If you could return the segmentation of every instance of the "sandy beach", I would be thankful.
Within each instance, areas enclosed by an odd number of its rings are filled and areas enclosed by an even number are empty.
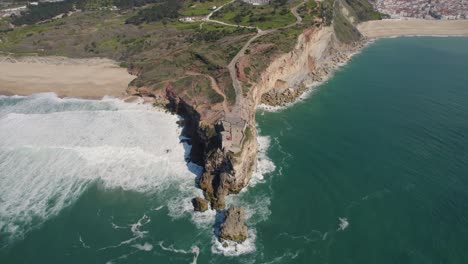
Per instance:
[[[468,20],[427,20],[417,19],[397,20],[387,19],[389,20],[370,21],[359,24],[357,28],[365,37],[372,38],[398,36],[410,35],[433,36],[468,36]]]
[[[108,59],[95,58],[87,59],[74,59],[62,57],[0,57],[0,94],[7,95],[29,95],[34,93],[49,92],[55,92],[59,97],[101,98],[105,95],[119,97],[125,95],[125,91],[129,83],[135,76],[130,75],[125,68],[120,67],[116,62]]]

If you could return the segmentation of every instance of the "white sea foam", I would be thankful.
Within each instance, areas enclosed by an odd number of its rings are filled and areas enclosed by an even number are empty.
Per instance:
[[[237,256],[251,253],[256,251],[256,247],[255,243],[256,237],[256,231],[253,229],[249,229],[248,233],[248,237],[243,243],[239,243],[232,241],[228,241],[220,242],[215,235],[212,239],[212,245],[211,249],[212,253],[217,254],[221,254],[227,256]]]
[[[148,232],[146,231],[140,231],[140,228],[145,225],[149,223],[151,220],[146,214],[144,216],[137,221],[137,223],[131,225],[131,231],[134,235],[136,237],[141,238]]]
[[[273,259],[273,260],[266,262],[263,263],[266,264],[283,263],[287,260],[292,260],[298,257],[300,252],[298,251],[297,251],[293,253],[291,252],[287,252],[280,256]]]
[[[79,236],[79,240],[83,248],[89,248],[91,247],[87,245],[83,240],[80,234]]]
[[[196,264],[200,251],[200,249],[196,246],[192,246],[190,250],[177,249],[175,248],[171,245],[166,247],[163,242],[160,242],[159,245],[162,250],[168,251],[176,253],[185,254],[193,254],[193,257],[192,264]]]
[[[140,250],[145,251],[151,251],[153,249],[153,245],[150,244],[146,242],[142,245],[143,244],[139,244],[131,245],[134,247]]]
[[[257,183],[261,183],[265,181],[265,175],[271,173],[276,169],[275,165],[267,155],[268,150],[271,142],[270,137],[266,136],[257,136],[258,148],[258,154],[257,167],[255,171],[252,176],[250,183],[251,186],[255,186]]]
[[[163,192],[171,188],[181,190],[184,203],[201,191],[194,186],[194,179],[201,169],[193,164],[187,164],[185,159],[190,147],[180,143],[181,128],[177,124],[179,117],[154,110],[150,105],[128,104],[116,99],[106,98],[100,101],[92,101],[76,99],[61,99],[52,94],[42,94],[29,97],[0,97],[0,232],[6,233],[8,237],[20,237],[26,232],[58,213],[65,207],[73,203],[87,188],[91,183],[98,181],[105,188],[119,188],[141,192]],[[178,215],[190,212],[193,208],[168,206],[169,214]]]
[[[164,205],[162,205],[158,207],[153,209],[154,211],[158,211],[164,208]]]
[[[346,218],[339,218],[340,224],[339,222],[339,226],[337,230],[338,231],[342,231],[346,229],[349,225],[348,219]]]
[[[123,241],[116,245],[108,246],[98,249],[99,250],[104,250],[112,248],[116,248],[125,245],[127,245],[139,239],[143,239],[148,232],[149,231],[141,231],[140,228],[145,225],[149,223],[151,220],[145,213],[137,222],[130,225],[130,229],[133,235],[133,237]],[[116,224],[113,224],[114,230],[115,228]]]

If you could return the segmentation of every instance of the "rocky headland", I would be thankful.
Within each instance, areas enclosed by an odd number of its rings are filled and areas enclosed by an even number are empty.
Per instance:
[[[236,194],[248,185],[256,165],[258,148],[256,138],[257,134],[255,116],[256,107],[260,104],[265,104],[273,106],[282,106],[294,101],[313,86],[322,82],[332,74],[334,70],[344,63],[367,42],[363,39],[352,43],[343,43],[338,40],[332,27],[307,28],[299,37],[293,50],[274,59],[261,75],[260,79],[243,98],[243,102],[238,111],[238,123],[231,123],[233,113],[223,113],[219,119],[212,123],[206,121],[211,115],[201,114],[190,104],[171,92],[170,85],[163,93],[153,94],[146,94],[146,89],[131,87],[128,91],[132,95],[150,96],[155,99],[156,104],[167,104],[167,107],[184,118],[185,133],[190,139],[192,145],[191,160],[204,166],[204,171],[198,180],[198,185],[204,192],[204,197],[197,197],[192,200],[195,211],[203,211],[208,210],[208,205],[215,210],[225,210],[225,197],[230,194]],[[247,238],[247,228],[244,223],[244,214],[243,209],[231,208],[226,211],[226,221],[221,227],[220,239],[242,242]],[[240,140],[237,146],[233,146],[232,140],[236,131]]]
[[[270,26],[260,23],[256,26],[236,24],[221,14],[224,6],[232,5],[253,10],[252,6],[247,7],[237,1],[230,1],[201,17],[171,20],[168,26],[148,20],[144,27],[133,22],[152,18],[134,10],[128,10],[137,20],[117,20],[103,29],[95,28],[92,39],[81,41],[72,38],[59,45],[55,37],[70,29],[78,30],[75,25],[82,22],[90,22],[81,27],[79,32],[92,26],[92,18],[85,12],[62,19],[62,24],[48,28],[47,34],[37,33],[31,28],[21,41],[16,40],[17,35],[5,33],[3,37],[5,47],[12,52],[27,50],[43,55],[61,52],[78,57],[102,56],[114,58],[127,69],[132,80],[126,91],[130,101],[136,96],[183,117],[184,135],[188,137],[191,145],[190,161],[203,167],[204,171],[195,181],[204,193],[203,197],[194,197],[192,202],[195,211],[215,210],[219,213],[226,212],[225,223],[221,225],[219,239],[241,242],[247,238],[247,228],[244,223],[245,214],[242,208],[226,208],[226,196],[238,193],[248,185],[257,164],[257,135],[255,114],[258,104],[282,106],[293,102],[310,88],[322,82],[364,45],[366,41],[355,27],[366,12],[374,14],[370,11],[355,10],[344,0],[311,1],[304,0],[283,2],[283,13],[289,13],[290,19],[287,23],[275,23]],[[188,30],[179,29],[180,23],[187,23]],[[102,13],[106,17],[114,17],[114,13]],[[187,1],[179,8],[190,7]],[[364,0],[354,0],[365,6]],[[282,12],[271,11],[278,17]],[[203,27],[209,23],[217,27]],[[79,35],[85,37],[91,35],[87,33]],[[88,79],[79,77],[82,82]],[[107,40],[111,32],[113,37]]]

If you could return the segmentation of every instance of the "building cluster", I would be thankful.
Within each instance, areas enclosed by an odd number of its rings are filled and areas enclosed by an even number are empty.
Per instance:
[[[370,1],[378,11],[389,15],[393,18],[401,18],[405,17],[431,19],[468,19],[468,0],[371,0]]]
[[[254,5],[262,5],[269,4],[270,2],[270,0],[241,0],[244,2]]]

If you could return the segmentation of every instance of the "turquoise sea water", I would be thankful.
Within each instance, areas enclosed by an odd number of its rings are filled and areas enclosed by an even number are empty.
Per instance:
[[[47,94],[33,98],[0,98],[0,263],[195,263],[405,263],[468,263],[468,38],[415,38],[382,39],[368,47],[326,83],[317,88],[309,98],[279,112],[258,112],[257,119],[261,135],[260,170],[256,172],[253,185],[240,195],[231,197],[228,203],[246,206],[251,237],[245,244],[224,249],[214,241],[212,231],[215,213],[195,214],[190,211],[190,198],[200,193],[193,185],[199,168],[183,160],[190,147],[181,143],[175,117],[167,117],[146,109],[130,107],[115,101],[93,102],[78,100],[59,100]]]

